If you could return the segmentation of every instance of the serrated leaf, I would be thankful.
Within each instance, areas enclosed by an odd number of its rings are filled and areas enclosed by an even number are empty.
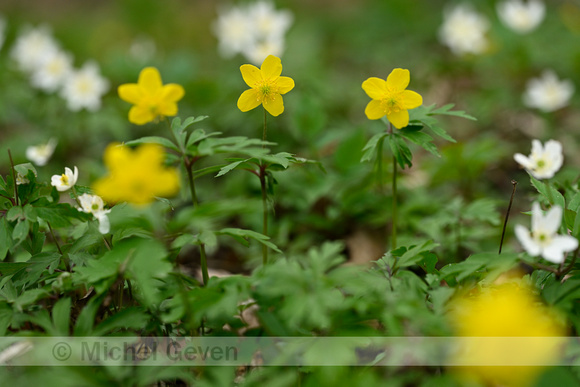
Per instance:
[[[126,142],[125,145],[131,146],[136,145],[142,144],[151,143],[157,144],[162,146],[179,152],[179,147],[174,143],[168,139],[163,137],[157,136],[147,136],[138,139]]]
[[[54,305],[52,309],[52,319],[55,332],[55,335],[62,336],[67,336],[70,334],[69,330],[71,306],[71,300],[69,297],[65,297],[58,300]]]
[[[279,253],[282,253],[276,245],[269,241],[269,237],[260,233],[254,232],[254,231],[236,228],[225,228],[221,230],[216,232],[216,234],[227,235],[231,236],[239,242],[248,247],[247,238],[252,239],[258,242]]]
[[[431,111],[430,115],[438,114],[455,116],[468,119],[471,120],[477,120],[476,118],[460,110],[456,110],[452,111],[451,109],[456,105],[452,103],[443,106],[437,109]]]
[[[421,253],[429,251],[440,245],[430,240],[428,240],[419,245],[413,246],[406,251],[402,256],[396,260],[396,267],[400,268],[414,265],[418,262],[424,258]]]
[[[224,175],[228,173],[233,170],[240,165],[250,160],[251,159],[242,159],[231,163],[221,168],[219,172],[215,177],[219,177]]]
[[[530,175],[530,180],[532,184],[537,190],[546,200],[549,204],[560,206],[563,210],[565,207],[565,199],[563,195],[551,185],[541,182]]]
[[[403,139],[397,134],[394,134],[385,138],[385,139],[394,155],[397,162],[403,170],[407,164],[410,168],[412,165],[412,154],[410,150]]]
[[[432,143],[433,139],[431,136],[423,132],[416,130],[408,130],[408,127],[397,132],[402,136],[406,138],[410,141],[422,147],[429,152],[437,157],[442,157],[438,151],[436,146]]]
[[[383,140],[389,133],[383,132],[374,135],[366,144],[362,149],[363,155],[360,161],[363,162],[370,161],[375,153],[376,153],[376,149],[380,141],[384,141]]]

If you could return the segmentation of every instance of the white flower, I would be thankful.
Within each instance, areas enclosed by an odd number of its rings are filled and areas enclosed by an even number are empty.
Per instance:
[[[529,157],[524,156],[523,154],[517,153],[514,156],[515,161],[525,168],[535,179],[547,179],[552,178],[561,167],[563,163],[563,159],[562,146],[560,142],[553,140],[548,140],[543,147],[539,140],[535,139],[532,142],[532,150]]]
[[[574,86],[571,80],[565,80],[559,81],[556,75],[553,71],[545,70],[540,78],[535,78],[528,81],[526,91],[523,97],[524,103],[529,107],[536,108],[545,112],[551,112],[559,109],[567,105],[574,92]]]
[[[465,4],[456,6],[452,9],[448,10],[444,13],[444,21],[439,31],[439,37],[442,43],[448,46],[454,54],[459,55],[470,53],[475,54],[479,54],[485,51],[488,45],[486,34],[489,24],[486,18],[473,10],[470,6]]]
[[[51,179],[51,185],[56,187],[59,192],[65,191],[73,187],[76,183],[78,179],[78,170],[76,166],[74,168],[74,172],[68,167],[65,168],[65,173],[61,175],[53,175]]]
[[[283,53],[285,35],[292,22],[293,16],[288,10],[276,10],[270,1],[261,1],[242,7],[233,7],[219,11],[217,19],[213,26],[214,34],[218,37],[219,50],[222,56],[231,57],[239,53],[243,54],[247,59],[256,64],[260,64],[268,54],[279,56]]]
[[[243,52],[244,56],[251,62],[258,65],[262,63],[267,56],[272,55],[280,57],[284,50],[284,43],[283,39],[279,38],[270,38],[272,39],[263,40],[250,45],[245,48]]]
[[[545,7],[544,3],[538,0],[529,0],[525,2],[521,0],[509,0],[497,4],[497,11],[500,19],[506,26],[519,33],[524,34],[529,32],[536,28],[542,21],[545,15]]]
[[[250,21],[251,19],[256,32],[257,37],[264,39],[270,38],[275,39],[282,39],[291,25],[292,23],[293,17],[291,12],[287,10],[276,11],[273,4],[268,1],[260,1],[249,6],[248,11]]]
[[[42,144],[34,146],[28,146],[26,150],[26,155],[27,159],[39,166],[43,166],[47,164],[55,149],[57,143],[56,139],[52,138],[46,144]]]
[[[58,50],[58,46],[56,42],[53,38],[49,29],[45,26],[41,26],[37,28],[27,27],[17,38],[11,51],[11,55],[21,70],[25,72],[31,72],[35,70],[43,60],[47,56]]]
[[[78,197],[79,202],[81,206],[79,209],[79,211],[92,214],[99,222],[99,232],[102,234],[107,234],[110,230],[110,224],[107,215],[111,210],[104,210],[104,202],[100,196],[87,194],[86,193]]]
[[[99,68],[97,64],[93,62],[87,62],[80,70],[74,71],[66,78],[61,93],[62,97],[67,101],[68,108],[73,111],[77,111],[85,108],[90,111],[95,111],[99,109],[101,105],[101,97],[108,90],[109,82],[104,78],[100,74]]]
[[[47,54],[39,64],[37,68],[32,71],[31,78],[31,82],[33,86],[48,92],[53,92],[60,88],[64,81],[70,74],[72,70],[72,64],[73,60],[71,55],[61,50],[56,50]]]
[[[545,259],[554,263],[561,263],[565,260],[564,253],[575,250],[578,246],[578,240],[572,236],[566,235],[558,235],[557,232],[561,224],[563,209],[559,206],[555,206],[550,209],[544,217],[538,203],[534,202],[532,206],[532,228],[531,232],[521,225],[516,225],[515,232],[517,238],[527,252],[532,256],[536,256],[540,255]]]
[[[253,25],[246,10],[241,8],[234,7],[219,11],[218,18],[213,27],[214,32],[218,39],[218,48],[222,56],[228,58],[242,52],[244,48],[253,43],[254,39],[254,34]]]

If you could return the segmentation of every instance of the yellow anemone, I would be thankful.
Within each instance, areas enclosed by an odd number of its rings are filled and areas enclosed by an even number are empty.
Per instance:
[[[365,113],[368,118],[374,120],[379,119],[386,115],[388,119],[398,130],[408,125],[409,117],[408,110],[418,107],[422,104],[422,97],[418,93],[406,89],[410,81],[410,74],[409,70],[397,68],[391,72],[386,81],[376,77],[369,78],[363,82],[362,88],[372,100],[366,105]]]
[[[294,80],[289,77],[280,76],[282,71],[281,59],[270,54],[263,62],[260,69],[252,65],[246,64],[241,66],[240,70],[243,78],[246,83],[251,89],[244,91],[239,98],[237,104],[238,108],[243,112],[245,112],[255,108],[261,104],[273,116],[279,116],[284,110],[283,100],[281,95],[286,93],[293,89],[295,85]]]
[[[139,73],[138,83],[129,83],[118,86],[118,94],[121,99],[134,105],[129,112],[129,121],[134,124],[141,125],[166,116],[175,116],[178,111],[177,102],[184,96],[185,92],[182,86],[177,84],[169,84],[163,85],[159,71],[153,67],[146,67]]]

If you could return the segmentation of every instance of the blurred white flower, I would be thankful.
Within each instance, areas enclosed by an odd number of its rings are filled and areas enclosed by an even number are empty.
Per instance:
[[[543,147],[539,140],[535,139],[532,142],[532,150],[529,157],[524,156],[523,154],[517,153],[514,156],[515,161],[519,163],[523,167],[536,179],[547,179],[552,178],[561,167],[563,163],[563,159],[562,146],[560,142],[553,140],[548,140]]]
[[[233,7],[228,9],[223,9],[219,12],[218,17],[213,26],[214,32],[218,39],[218,48],[222,56],[228,58],[242,52],[244,48],[252,44],[254,40],[254,34],[253,25],[246,10],[242,8]]]
[[[545,112],[551,112],[560,109],[568,104],[574,92],[574,85],[571,80],[559,80],[554,72],[550,70],[545,70],[540,78],[535,78],[528,81],[526,90],[523,96],[524,103],[529,107],[536,108]]]
[[[471,6],[466,4],[460,4],[451,9],[447,9],[444,13],[444,21],[439,31],[439,38],[442,43],[450,48],[453,53],[457,55],[461,55],[469,53],[476,54],[481,54],[487,49],[488,45],[486,34],[489,27],[489,23],[485,17],[473,10]]]
[[[280,57],[284,50],[284,40],[281,38],[271,38],[264,40],[258,41],[249,46],[245,49],[243,51],[244,56],[251,62],[255,64],[261,64],[267,56],[272,55]]]
[[[285,35],[291,24],[293,19],[291,12],[287,10],[276,10],[270,1],[260,1],[249,5],[223,9],[218,12],[218,18],[212,27],[218,39],[218,48],[222,56],[231,57],[237,54],[241,54],[255,64],[260,64],[267,55],[281,56],[284,48]]]
[[[538,203],[534,202],[532,206],[532,228],[531,232],[523,226],[519,224],[515,226],[515,233],[517,238],[529,255],[534,256],[541,255],[544,259],[557,264],[564,262],[565,258],[563,253],[575,250],[578,246],[578,240],[572,236],[556,234],[561,225],[563,209],[559,206],[553,206],[544,216]]]
[[[21,173],[17,173],[16,176],[16,185],[29,184],[30,182],[28,178],[24,177]]]
[[[293,20],[293,16],[291,12],[287,10],[281,10],[277,11],[272,3],[268,1],[260,1],[250,5],[248,9],[249,19],[252,20],[252,24],[258,39],[283,39]]]
[[[508,27],[521,34],[527,33],[535,29],[542,21],[545,15],[545,6],[543,2],[538,0],[529,0],[525,2],[521,0],[508,0],[497,4],[497,10],[500,20]]]
[[[65,168],[65,173],[61,175],[53,175],[51,179],[51,185],[56,187],[59,192],[65,191],[73,187],[76,183],[78,179],[78,169],[75,165],[74,172],[68,167]]]
[[[46,55],[32,72],[31,77],[31,82],[33,86],[48,92],[53,92],[60,88],[65,80],[70,74],[72,70],[72,65],[73,59],[70,54],[61,50],[54,50]]]
[[[55,148],[57,144],[57,139],[52,138],[45,144],[41,144],[33,146],[28,146],[26,150],[26,158],[31,161],[38,166],[42,166],[46,165],[48,161],[54,152]]]
[[[81,69],[74,71],[65,79],[61,94],[63,98],[67,101],[68,108],[73,111],[77,111],[85,108],[90,111],[95,111],[99,109],[101,105],[101,96],[106,93],[109,87],[109,83],[107,79],[103,78],[100,74],[99,66],[93,62],[87,62]]]
[[[14,44],[11,51],[11,56],[16,62],[21,71],[28,72],[34,71],[45,58],[58,50],[58,44],[53,38],[49,29],[46,25],[35,28],[28,27],[19,35]]]
[[[151,39],[145,36],[140,36],[135,39],[132,43],[129,49],[129,53],[132,58],[138,62],[143,63],[147,63],[153,59],[157,51],[155,42]]]
[[[79,202],[81,206],[79,209],[79,211],[92,214],[99,222],[99,232],[102,234],[107,234],[110,230],[110,224],[107,215],[111,210],[104,210],[104,202],[100,196],[87,194],[86,193],[78,197]]]

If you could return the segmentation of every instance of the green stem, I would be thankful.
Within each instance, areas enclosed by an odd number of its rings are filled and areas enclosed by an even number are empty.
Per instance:
[[[263,225],[262,234],[268,237],[268,211],[266,179],[266,170],[267,166],[262,159],[260,163],[259,174],[260,183],[261,187],[261,191],[263,211]],[[263,142],[262,147],[265,148],[265,142],[267,138],[267,112],[264,108],[264,121],[262,139]],[[262,245],[262,251],[263,265],[265,266],[268,261],[268,249],[266,245]]]
[[[379,192],[383,193],[384,192],[383,183],[383,152],[384,138],[382,138],[377,145],[377,181]]]
[[[207,285],[209,281],[209,276],[207,262],[206,254],[205,250],[205,246],[202,242],[199,246],[200,253],[200,257],[202,273],[203,281],[204,285]]]
[[[393,157],[393,165],[392,188],[392,193],[393,197],[392,202],[392,250],[395,250],[397,246],[397,204],[397,161],[394,155]]]
[[[189,185],[192,199],[192,203],[194,207],[198,206],[198,203],[195,186],[193,172],[193,163],[188,160],[186,155],[183,154],[185,168],[187,172],[188,176]],[[200,243],[199,247],[201,268],[204,287],[208,284],[209,278],[208,267],[207,262],[207,258],[204,244]]]
[[[198,205],[198,201],[195,186],[193,172],[193,165],[185,158],[188,157],[184,155],[184,165],[188,176],[188,180],[192,199],[192,204],[193,202],[194,207]]]
[[[266,169],[264,165],[260,165],[260,173],[259,175],[261,187],[262,202],[263,210],[263,227],[262,234],[266,236],[268,235],[268,205],[267,201],[266,180]],[[266,265],[268,261],[268,249],[266,245],[262,245],[262,249],[263,265]]]
[[[16,173],[14,167],[15,167],[11,153],[10,149],[8,149],[9,160],[10,160],[12,174],[14,187],[14,195],[15,205],[18,206],[19,204],[18,192],[16,178]]]
[[[512,192],[504,221],[501,237],[500,243],[499,250],[498,254],[501,254],[502,248],[503,243],[506,229],[513,201],[516,190],[517,181],[516,180],[512,180],[511,182],[513,186]]]

